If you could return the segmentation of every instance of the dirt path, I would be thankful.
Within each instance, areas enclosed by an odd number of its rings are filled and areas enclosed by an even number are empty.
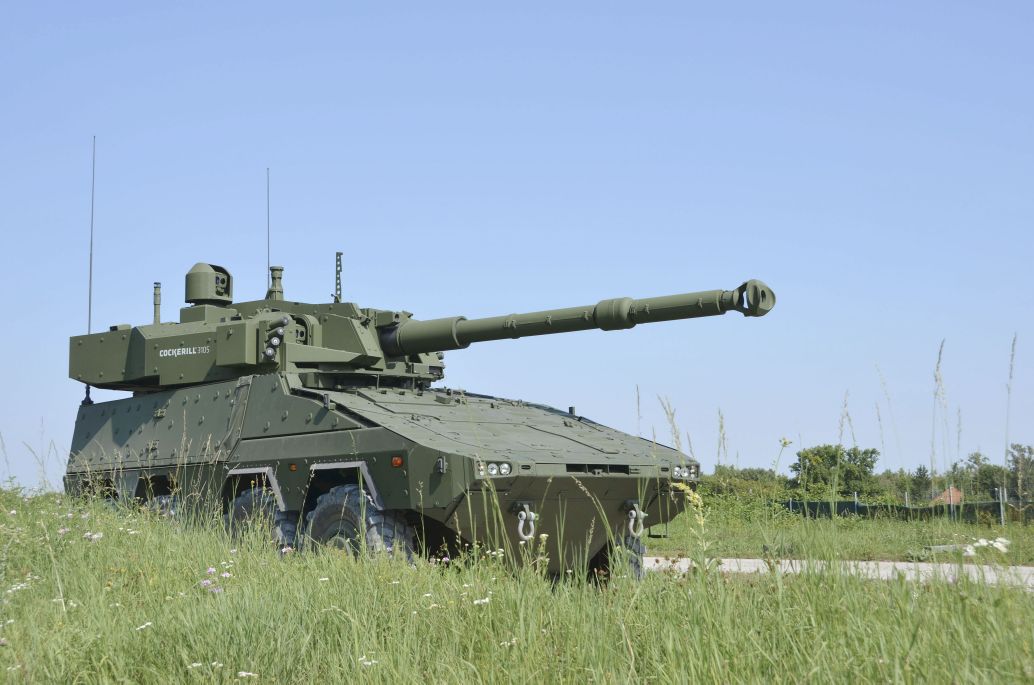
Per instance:
[[[933,580],[953,582],[962,577],[986,583],[1016,585],[1034,592],[1034,567],[939,563],[875,561],[844,561],[834,565],[841,572],[874,579],[890,580],[900,577],[913,581],[926,582]],[[795,574],[810,570],[827,571],[830,565],[826,562],[811,562],[800,560],[733,559],[719,559],[721,571],[727,573],[767,573],[776,568],[784,574]],[[645,557],[646,570],[686,572],[692,563],[689,559],[670,560],[659,557]]]

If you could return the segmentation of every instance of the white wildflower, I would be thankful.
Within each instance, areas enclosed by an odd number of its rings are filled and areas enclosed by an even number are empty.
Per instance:
[[[238,671],[237,676],[240,678],[248,678],[257,677],[257,673],[245,671]]]
[[[479,599],[475,599],[473,602],[474,605],[486,605],[489,603],[490,599],[489,597]]]

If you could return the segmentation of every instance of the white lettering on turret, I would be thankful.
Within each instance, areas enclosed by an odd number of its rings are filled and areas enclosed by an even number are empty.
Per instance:
[[[163,349],[159,351],[159,357],[177,357],[187,355],[191,355],[206,354],[210,353],[210,346],[206,345],[204,346],[183,347],[177,348]]]

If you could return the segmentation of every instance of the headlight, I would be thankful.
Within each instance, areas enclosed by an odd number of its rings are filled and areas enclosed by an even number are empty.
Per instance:
[[[674,466],[672,470],[672,474],[673,478],[677,479],[682,478],[684,474],[682,467],[678,466]]]
[[[494,476],[498,475],[499,471],[499,466],[494,463],[490,463],[487,467],[487,472],[489,476]]]
[[[511,472],[511,468],[510,464],[506,463],[499,464],[499,471],[500,475],[505,476],[509,475]]]

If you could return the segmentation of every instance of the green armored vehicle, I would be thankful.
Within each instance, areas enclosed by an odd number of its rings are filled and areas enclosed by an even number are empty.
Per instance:
[[[69,377],[87,385],[87,396],[78,412],[65,482],[67,492],[140,502],[166,513],[196,505],[221,506],[229,525],[265,519],[280,544],[403,552],[453,550],[469,544],[518,552],[522,543],[547,556],[553,574],[577,565],[606,568],[616,544],[639,570],[644,526],[665,523],[685,508],[685,498],[699,475],[699,464],[676,450],[606,427],[570,411],[433,386],[444,377],[443,353],[484,341],[593,329],[618,330],[645,323],[718,315],[734,309],[747,316],[764,316],[775,304],[775,296],[761,281],[749,281],[732,291],[717,290],[636,300],[621,297],[586,306],[468,320],[462,316],[419,321],[406,312],[362,308],[340,300],[340,255],[337,294],[331,303],[309,304],[284,300],[281,267],[271,267],[269,290],[261,300],[234,303],[232,276],[224,267],[198,263],[186,275],[186,303],[176,323],[160,322],[160,289],[156,283],[152,325],[121,325],[70,340]],[[96,404],[89,401],[89,386],[132,392],[130,397]]]

